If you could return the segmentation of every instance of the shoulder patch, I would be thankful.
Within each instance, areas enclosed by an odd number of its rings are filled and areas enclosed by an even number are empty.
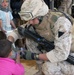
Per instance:
[[[60,32],[59,30],[58,35],[58,37],[62,36],[64,33],[65,32]]]
[[[56,22],[58,18],[57,15],[52,15],[51,20],[55,23]]]

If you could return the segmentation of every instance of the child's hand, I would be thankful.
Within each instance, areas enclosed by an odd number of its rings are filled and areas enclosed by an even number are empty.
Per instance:
[[[18,51],[16,57],[16,62],[19,63],[20,63],[20,51]]]

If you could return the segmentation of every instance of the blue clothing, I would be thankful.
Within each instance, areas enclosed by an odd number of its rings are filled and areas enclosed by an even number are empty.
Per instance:
[[[10,11],[6,12],[5,12],[1,10],[0,11],[0,20],[2,20],[2,26],[3,30],[9,31],[12,30],[12,25],[11,27],[10,22],[13,18],[13,17]]]

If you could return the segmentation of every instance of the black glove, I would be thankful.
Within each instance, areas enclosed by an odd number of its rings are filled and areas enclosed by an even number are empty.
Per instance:
[[[38,55],[40,54],[33,53],[29,51],[24,51],[23,53],[21,52],[22,59],[23,58],[27,60],[39,60]]]
[[[24,36],[24,28],[20,27],[18,27],[18,33],[23,36]]]

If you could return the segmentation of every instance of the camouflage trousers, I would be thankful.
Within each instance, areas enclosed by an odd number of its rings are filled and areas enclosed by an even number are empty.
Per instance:
[[[42,66],[42,70],[45,75],[74,75],[74,65],[71,64],[65,61],[59,63],[55,63],[45,62]]]
[[[56,63],[51,63],[48,61],[37,61],[37,64],[41,64],[38,66],[41,66],[39,70],[40,70],[46,75],[74,75],[74,65],[71,64],[66,61],[64,61]],[[39,45],[32,40],[28,39],[26,39],[26,41],[27,49],[31,51],[32,52],[39,53],[41,52],[37,49],[37,45]]]

